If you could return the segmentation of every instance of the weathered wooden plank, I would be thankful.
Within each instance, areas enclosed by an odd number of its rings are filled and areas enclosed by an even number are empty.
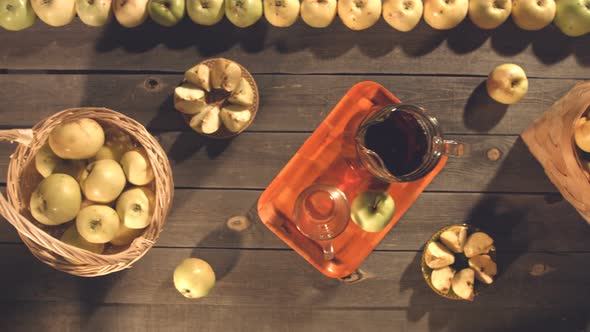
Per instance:
[[[239,188],[264,189],[278,173],[304,142],[309,135],[308,133],[245,133],[234,139],[225,141],[206,139],[194,132],[175,132],[156,135],[171,161],[176,186],[181,187],[216,188]],[[450,137],[470,144],[472,149],[470,155],[464,158],[451,158],[441,173],[427,189],[431,191],[510,192],[556,192],[554,186],[549,182],[542,169],[519,138],[511,136],[449,135]],[[10,154],[14,151],[14,146],[3,142],[0,146],[0,181],[5,181]],[[493,161],[487,158],[486,153],[491,148],[497,148],[502,155],[499,160]]]
[[[507,107],[490,101],[483,84],[484,78],[475,77],[399,76],[255,75],[261,95],[260,111],[249,131],[313,131],[351,86],[360,81],[369,80],[379,82],[396,94],[403,101],[425,107],[438,118],[445,132],[454,134],[483,133],[518,135],[535,119],[574,84],[575,80],[559,80],[531,79],[527,96],[517,104]],[[70,75],[13,74],[0,76],[0,94],[3,102],[0,106],[0,127],[30,126],[59,110],[81,106],[105,106],[127,114],[152,129],[182,131],[190,130],[173,107],[171,97],[172,90],[182,78],[181,74],[163,75]],[[147,83],[150,79],[158,84],[154,86]]]
[[[31,302],[0,304],[0,308],[4,317],[0,322],[0,328],[5,331],[24,332],[41,330],[47,332],[78,331],[227,331],[257,331],[264,332],[287,331],[335,332],[344,331],[398,331],[402,332],[443,331],[461,332],[482,331],[581,331],[588,328],[587,316],[582,307],[572,310],[559,310],[539,308],[523,308],[517,312],[494,308],[486,309],[463,307],[460,312],[442,308],[428,314],[412,315],[412,308],[377,308],[368,310],[349,308],[329,308],[305,307],[289,308],[266,306],[262,307],[220,306],[204,305],[197,301],[173,305],[144,304],[138,305],[103,305],[88,303],[82,299],[78,302],[51,302],[47,303]]]
[[[381,242],[376,250],[420,250],[423,245],[436,230],[452,223],[471,223],[493,235],[500,251],[535,251],[556,252],[590,251],[590,245],[587,240],[590,236],[590,229],[585,222],[569,204],[557,196],[492,194],[424,193],[396,226]],[[276,249],[288,247],[258,221],[256,206],[260,191],[223,190],[188,190],[180,189],[175,191],[175,201],[165,229],[156,245],[167,247],[229,248],[253,248]],[[238,233],[227,228],[226,222],[230,217],[246,214],[253,223],[249,229]],[[18,243],[20,240],[10,225],[5,222],[0,222],[0,243]]]
[[[29,301],[83,301],[99,304],[131,303],[136,304],[183,304],[187,301],[173,288],[172,275],[174,267],[183,259],[190,256],[203,258],[211,264],[218,278],[217,284],[208,297],[198,301],[204,305],[260,306],[346,308],[410,307],[411,315],[421,314],[443,308],[459,312],[464,308],[517,310],[521,308],[551,308],[589,311],[585,304],[590,288],[588,281],[590,270],[586,263],[590,257],[589,253],[552,254],[538,253],[498,253],[499,268],[502,273],[491,287],[472,304],[450,301],[437,296],[425,284],[420,268],[420,252],[374,252],[363,265],[363,269],[374,276],[356,284],[346,284],[324,277],[293,251],[198,249],[174,249],[154,248],[131,269],[101,278],[79,278],[55,270],[37,261],[20,245],[0,245],[0,284],[7,285],[0,302]]]
[[[313,73],[380,73],[445,74],[470,74],[486,75],[494,65],[507,62],[506,58],[518,55],[518,61],[531,77],[567,77],[587,79],[587,71],[581,70],[590,64],[590,54],[586,46],[590,37],[568,38],[551,26],[539,32],[527,32],[519,29],[509,20],[500,28],[490,31],[478,30],[468,19],[455,29],[448,31],[435,31],[422,22],[414,31],[407,33],[396,32],[382,20],[368,31],[353,32],[337,20],[328,28],[319,30],[308,27],[300,21],[288,29],[273,28],[263,20],[251,28],[241,29],[234,27],[226,20],[212,27],[199,27],[186,19],[171,30],[149,22],[136,29],[124,29],[114,22],[105,28],[98,29],[85,26],[78,20],[65,27],[51,28],[39,22],[29,29],[16,33],[1,31],[0,43],[7,46],[0,49],[0,68],[15,69],[54,69],[163,70],[182,71],[204,57],[221,56],[236,59],[254,72]]]

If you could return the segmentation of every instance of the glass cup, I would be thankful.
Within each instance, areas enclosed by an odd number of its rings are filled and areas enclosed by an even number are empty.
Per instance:
[[[374,176],[386,182],[406,182],[418,180],[434,169],[443,155],[459,157],[465,155],[468,151],[469,145],[451,140],[444,139],[437,119],[429,114],[422,108],[407,104],[392,104],[380,108],[368,114],[362,121],[356,132],[355,140],[358,158],[365,169]],[[407,125],[417,127],[408,129],[408,135],[412,135],[415,128],[415,134],[424,146],[424,151],[418,156],[420,163],[409,171],[401,174],[393,174],[388,168],[381,156],[376,152],[367,147],[367,132],[373,126],[378,125],[388,120],[396,112],[403,112],[394,115],[398,118],[402,116]],[[394,138],[397,133],[390,131],[382,134],[383,146],[387,149],[394,149],[397,142]],[[415,138],[409,137],[409,142]],[[403,148],[410,149],[404,146]]]
[[[350,216],[350,207],[347,199],[344,193],[335,187],[323,184],[314,184],[304,190],[298,197],[295,203],[294,214],[294,221],[296,226],[301,233],[310,239],[318,243],[322,248],[325,260],[332,260],[334,257],[334,251],[332,240],[343,232],[348,224]]]

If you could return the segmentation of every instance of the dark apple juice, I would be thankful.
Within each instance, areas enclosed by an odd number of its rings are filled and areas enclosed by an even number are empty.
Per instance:
[[[398,177],[407,175],[417,170],[423,163],[429,148],[429,143],[424,127],[412,114],[400,110],[396,110],[391,112],[383,121],[370,125],[366,130],[364,138],[364,143],[365,147],[377,153],[384,163],[389,172],[393,175]]]

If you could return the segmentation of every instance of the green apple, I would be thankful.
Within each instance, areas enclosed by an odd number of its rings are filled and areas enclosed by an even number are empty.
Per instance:
[[[116,211],[110,207],[105,205],[90,205],[80,210],[80,211],[76,218],[76,227],[80,235],[87,241],[91,243],[106,243],[112,240],[117,235],[120,223],[118,215]]]
[[[30,210],[34,219],[45,225],[59,225],[74,219],[79,212],[82,199],[78,182],[71,176],[64,174],[52,174],[41,181],[31,196],[30,203]]]
[[[85,240],[79,233],[76,228],[76,224],[73,224],[67,229],[61,237],[60,240],[65,243],[87,251],[97,254],[102,254],[104,250],[104,244],[100,243],[91,243]],[[65,258],[68,262],[75,264],[80,264],[82,263],[74,259]]]
[[[473,24],[482,29],[494,29],[498,27],[508,19],[512,9],[512,0],[470,0],[468,13],[469,17]]]
[[[108,23],[111,17],[111,10],[112,0],[76,0],[76,11],[81,21],[87,25],[95,27],[103,26]]]
[[[118,199],[116,203],[116,210],[122,223],[128,228],[135,229],[142,229],[148,226],[152,220],[155,204],[155,195],[148,187],[134,187],[123,192]]]
[[[515,24],[522,29],[532,31],[539,30],[549,25],[554,19],[556,12],[556,4],[554,0],[513,0],[512,7],[512,18]]]
[[[48,25],[58,27],[66,25],[72,21],[76,14],[75,5],[77,0],[31,0],[31,4],[34,11],[39,18]]]
[[[565,35],[573,37],[581,36],[590,32],[590,0],[560,0],[557,2],[556,15],[554,21],[555,24]]]
[[[82,175],[80,181],[80,186],[85,197],[92,201],[100,203],[109,203],[115,200],[121,193],[126,185],[125,174],[121,166],[116,161],[108,159],[103,160],[99,160],[88,165]]]
[[[149,0],[114,0],[113,8],[113,12],[117,20],[121,25],[125,27],[130,28],[136,27],[140,25],[147,19],[148,15],[147,7]]]
[[[395,29],[403,32],[407,32],[413,30],[419,22],[423,14],[423,4],[421,0],[386,0],[383,4],[383,16],[386,22]]]
[[[219,22],[224,16],[225,11],[224,4],[224,0],[187,0],[186,2],[187,10],[188,14],[192,21],[198,24],[209,26],[213,25]]]
[[[264,13],[265,17],[270,24],[277,27],[289,27],[295,23],[299,15],[300,9],[300,5],[299,0],[263,0],[264,8]]]
[[[446,30],[454,28],[462,22],[467,15],[469,4],[468,0],[425,0],[424,5],[424,18],[427,24],[433,28],[439,30]]]
[[[515,64],[504,64],[497,67],[490,73],[486,82],[486,88],[488,93],[491,98],[500,103],[507,104],[512,104],[517,102],[522,99],[528,90],[528,80],[524,71],[521,67]]]
[[[123,155],[120,162],[127,180],[134,185],[142,186],[151,182],[154,178],[154,173],[150,162],[144,149],[136,149],[127,152]]]
[[[62,159],[55,155],[47,143],[36,153],[35,158],[35,166],[38,172],[45,178],[52,174],[61,173],[69,175],[73,177],[77,180],[79,180],[86,166],[86,160],[66,159]]]
[[[0,0],[0,27],[12,31],[19,31],[27,28],[34,24],[36,16],[29,0]]]
[[[189,258],[182,261],[174,270],[173,279],[175,287],[184,297],[191,299],[201,298],[208,295],[211,290],[214,286],[216,277],[214,272],[210,265],[205,261],[197,258]]]
[[[133,240],[140,236],[144,231],[146,229],[134,229],[126,227],[122,222],[120,222],[118,231],[114,238],[109,242],[116,246],[123,246],[131,244]]]
[[[232,23],[238,27],[243,28],[250,26],[254,24],[262,17],[263,11],[263,5],[262,0],[225,0],[225,12],[227,17]]]
[[[86,118],[76,120],[67,122],[59,125],[50,132],[48,141],[52,151],[61,158],[66,159],[87,159],[93,157],[103,145],[105,140],[105,136],[104,131],[100,125],[94,120]]]
[[[185,14],[185,0],[150,0],[148,6],[148,12],[151,18],[157,23],[165,27],[171,27],[179,23],[183,18]]]
[[[382,8],[381,0],[339,0],[337,8],[338,10],[338,15],[346,27],[352,30],[362,30],[367,29],[375,24],[381,16]]]
[[[353,202],[351,206],[351,217],[354,223],[358,225],[362,230],[369,232],[378,232],[384,229],[390,222],[394,214],[395,206],[393,198],[386,192],[366,191],[358,196]]]

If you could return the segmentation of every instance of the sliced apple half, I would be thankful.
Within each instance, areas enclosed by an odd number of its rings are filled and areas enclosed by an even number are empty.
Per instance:
[[[174,105],[176,109],[184,113],[189,114],[197,114],[201,112],[207,105],[206,100],[206,96],[205,91],[198,86],[190,83],[185,83],[180,86],[175,88],[174,95]]]
[[[203,64],[198,64],[185,72],[185,80],[189,83],[194,85],[208,92],[212,91],[211,90],[210,79],[210,69],[207,65]]]
[[[485,233],[481,232],[475,232],[468,237],[464,247],[464,252],[466,257],[470,258],[478,255],[485,254],[489,253],[493,246],[494,241],[490,236]]]
[[[474,298],[474,290],[475,272],[470,268],[465,268],[456,273],[453,278],[452,283],[452,289],[455,294],[461,298],[467,300],[472,301]]]
[[[428,267],[432,269],[436,269],[448,266],[455,262],[455,257],[445,246],[438,242],[430,242],[428,245],[424,254],[425,261]]]
[[[249,106],[237,105],[229,105],[222,108],[220,115],[223,123],[226,128],[232,132],[235,133],[240,131],[247,126],[250,120],[252,115],[248,107]]]
[[[431,274],[431,280],[433,287],[443,294],[448,294],[449,290],[451,289],[452,281],[456,272],[454,269],[449,266],[437,269],[434,269]]]
[[[253,89],[251,85],[245,78],[241,78],[240,82],[237,87],[232,94],[228,99],[230,103],[242,105],[247,106],[251,106],[254,102],[254,93]]]
[[[449,249],[455,253],[459,253],[463,252],[463,248],[465,244],[467,237],[467,226],[453,226],[441,233],[440,238],[441,242]]]
[[[242,76],[242,72],[240,66],[234,62],[229,60],[220,58],[216,60],[211,71],[211,86],[216,89],[223,89],[229,92],[231,92],[235,90],[240,82]]]
[[[475,277],[480,281],[486,284],[490,284],[493,283],[493,278],[497,273],[497,264],[493,261],[489,255],[480,255],[470,258],[468,261],[469,266],[473,269],[475,273]]]

